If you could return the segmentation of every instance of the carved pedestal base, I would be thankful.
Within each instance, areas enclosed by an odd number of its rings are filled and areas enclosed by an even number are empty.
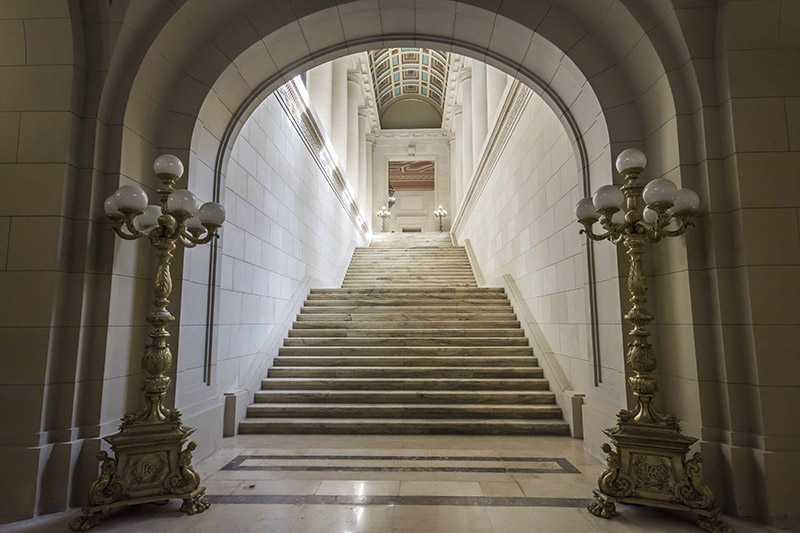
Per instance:
[[[612,441],[616,451],[608,444],[602,445],[607,457],[607,467],[597,480],[599,488],[593,491],[597,500],[587,506],[592,515],[604,518],[611,518],[616,515],[615,503],[627,503],[690,512],[698,516],[698,527],[714,533],[731,533],[732,529],[720,520],[720,510],[713,507],[713,495],[702,479],[700,470],[701,456],[696,452],[691,459],[686,459],[689,447],[697,440],[682,434],[676,420],[669,419],[657,424],[641,424],[628,419],[623,411],[616,427],[604,431]]]
[[[176,411],[173,420],[152,424],[142,423],[130,420],[124,422],[119,432],[104,439],[111,445],[115,458],[111,458],[105,451],[99,452],[98,457],[102,463],[100,476],[92,485],[89,495],[89,505],[83,509],[83,514],[69,525],[73,531],[85,531],[93,527],[109,516],[114,509],[132,505],[159,502],[175,498],[184,499],[180,510],[190,515],[205,511],[211,504],[204,498],[205,487],[200,486],[200,477],[192,465],[192,453],[197,444],[190,441],[184,450],[188,436],[195,430],[183,426]]]

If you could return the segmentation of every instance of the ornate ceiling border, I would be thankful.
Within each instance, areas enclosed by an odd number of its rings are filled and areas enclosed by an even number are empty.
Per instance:
[[[357,201],[353,193],[349,188],[347,179],[329,147],[330,144],[320,126],[313,111],[308,105],[300,89],[293,79],[274,91],[278,100],[284,110],[317,164],[341,204],[363,239],[366,239],[369,230]]]
[[[488,139],[488,142],[475,171],[461,207],[453,222],[451,231],[458,239],[473,211],[492,173],[531,97],[533,91],[518,80],[513,80],[512,84]]]

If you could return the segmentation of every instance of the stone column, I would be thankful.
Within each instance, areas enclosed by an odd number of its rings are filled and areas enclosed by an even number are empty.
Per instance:
[[[350,71],[347,76],[346,110],[347,118],[346,156],[347,162],[346,167],[348,180],[351,186],[351,190],[355,197],[358,195],[359,186],[358,163],[358,138],[359,140],[358,122],[359,94],[361,90],[359,74]]]
[[[462,125],[460,129],[461,142],[460,145],[462,160],[460,179],[458,185],[463,192],[464,185],[471,181],[473,168],[473,126],[472,113],[473,109],[472,102],[472,82],[469,68],[462,71],[461,79],[462,107]],[[460,205],[461,196],[459,195],[458,200]],[[457,131],[456,136],[460,135]]]
[[[505,73],[487,64],[487,105],[489,126],[492,126],[504,92],[508,78]]]
[[[332,92],[331,103],[332,107],[331,114],[332,118],[331,129],[328,133],[341,167],[347,176],[349,167],[347,165],[348,118],[347,113],[348,108],[347,104],[348,94],[347,84],[348,68],[348,58],[341,58],[333,61],[332,74]]]
[[[463,174],[463,157],[462,153],[464,144],[462,106],[455,106],[453,114],[453,124],[454,138],[451,142],[451,216],[455,216],[457,211],[460,206],[463,195],[463,185],[464,181]]]
[[[359,205],[364,211],[367,203],[367,185],[368,181],[367,174],[367,146],[366,137],[369,127],[366,107],[358,110],[358,140],[357,144],[358,156],[358,191],[357,193]]]
[[[364,208],[364,212],[370,228],[372,228],[373,221],[374,219],[373,212],[377,211],[374,204],[374,179],[373,162],[374,144],[375,138],[371,133],[366,136],[366,172],[364,176],[367,185],[366,204]]]
[[[306,84],[311,104],[319,119],[322,127],[329,136],[331,135],[332,113],[332,78],[333,64],[329,62],[307,71]]]
[[[471,90],[472,94],[472,145],[473,167],[475,169],[482,155],[482,148],[487,135],[488,125],[487,100],[487,83],[486,64],[478,61],[473,61]]]

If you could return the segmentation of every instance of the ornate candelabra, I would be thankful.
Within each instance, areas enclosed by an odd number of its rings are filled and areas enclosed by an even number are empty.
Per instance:
[[[144,378],[142,387],[147,405],[142,411],[128,413],[123,417],[119,432],[104,439],[109,443],[115,456],[111,457],[103,450],[97,455],[101,463],[101,474],[90,488],[88,506],[71,524],[72,530],[86,530],[96,525],[118,507],[179,498],[184,500],[180,510],[190,515],[204,511],[210,504],[204,497],[205,487],[200,486],[200,477],[192,465],[192,453],[196,448],[196,442],[185,443],[194,430],[182,425],[180,411],[164,407],[164,398],[172,379],[165,374],[172,365],[172,355],[167,340],[170,336],[166,326],[176,319],[167,309],[172,288],[170,261],[178,243],[188,248],[207,243],[218,237],[218,229],[226,219],[223,206],[214,202],[201,204],[190,191],[173,189],[173,185],[183,174],[183,163],[174,155],[162,155],[155,160],[154,169],[163,186],[157,190],[161,203],[149,206],[146,193],[138,187],[130,185],[121,187],[105,201],[104,210],[111,220],[113,230],[124,240],[147,238],[156,250],[158,265],[154,283],[154,309],[146,318],[152,329],[141,365],[150,375]]]
[[[632,306],[624,318],[633,326],[626,359],[635,374],[627,379],[638,404],[632,410],[622,409],[617,416],[617,426],[603,431],[614,444],[616,451],[607,443],[601,446],[607,457],[607,465],[598,481],[599,488],[593,491],[597,501],[590,502],[588,509],[596,516],[610,518],[616,515],[615,502],[631,503],[692,512],[698,516],[698,526],[713,533],[731,531],[719,518],[720,510],[713,507],[713,495],[702,479],[700,465],[703,459],[698,451],[688,460],[689,447],[698,439],[682,435],[677,417],[657,412],[652,404],[658,386],[652,374],[656,368],[656,357],[648,340],[650,334],[646,327],[655,317],[645,308],[647,283],[642,264],[645,243],[658,243],[662,238],[682,235],[692,224],[691,219],[696,214],[700,201],[696,192],[686,189],[679,189],[668,179],[656,179],[643,186],[638,180],[646,164],[646,157],[640,150],[630,149],[622,152],[615,163],[625,182],[623,186],[607,185],[599,188],[593,197],[580,200],[576,206],[576,216],[585,229],[580,231],[595,241],[606,240],[625,247],[630,263],[627,282]],[[606,233],[594,234],[592,227],[598,220]]]
[[[443,231],[443,218],[447,216],[448,212],[444,209],[443,209],[442,205],[439,205],[437,209],[433,212],[434,216],[438,219],[439,225],[439,232]]]
[[[391,216],[391,212],[384,206],[376,213],[378,217],[382,220],[381,229],[382,233],[387,231],[387,225],[386,227],[387,219]]]

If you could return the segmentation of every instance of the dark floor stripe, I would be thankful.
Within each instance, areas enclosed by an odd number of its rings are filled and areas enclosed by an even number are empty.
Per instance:
[[[580,471],[565,458],[519,457],[489,457],[481,456],[477,457],[455,456],[352,456],[318,455],[241,455],[235,458],[225,465],[221,470],[234,471],[321,471],[404,472],[453,472],[498,473],[557,474],[580,473]],[[387,466],[383,467],[361,466],[266,465],[242,465],[246,460],[356,460],[360,461],[381,460],[418,461],[476,461],[553,463],[559,465],[559,469],[535,468],[499,467],[439,467]]]
[[[541,474],[561,474],[574,472],[566,472],[562,469],[513,468],[497,467],[423,467],[387,466],[383,467],[373,466],[316,466],[294,465],[274,465],[264,466],[257,465],[253,466],[240,466],[233,468],[224,468],[224,470],[251,471],[297,471],[320,472],[460,472],[483,473],[518,473]]]
[[[462,496],[372,496],[328,495],[207,495],[212,504],[284,504],[301,505],[305,504],[340,505],[408,505],[514,507],[584,507],[593,500],[581,498],[538,498],[516,497],[484,497]]]

